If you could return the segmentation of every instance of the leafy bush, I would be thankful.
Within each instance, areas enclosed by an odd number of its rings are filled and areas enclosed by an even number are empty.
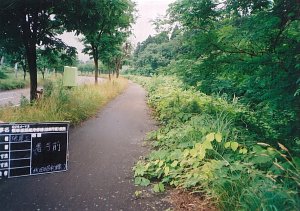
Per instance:
[[[45,80],[43,87],[43,93],[45,97],[47,97],[51,96],[51,95],[54,90],[54,82],[51,80]]]
[[[6,79],[7,77],[7,76],[0,68],[0,79]]]
[[[6,90],[19,89],[24,88],[27,84],[27,82],[23,80],[7,79],[4,79],[0,80],[0,90]]]
[[[165,77],[146,78],[138,77],[130,77],[145,86],[149,94],[148,102],[155,110],[157,119],[161,122],[162,126],[159,130],[149,134],[154,149],[147,158],[138,162],[134,168],[137,185],[147,186],[152,181],[159,181],[153,188],[155,192],[163,191],[165,185],[191,189],[195,192],[203,192],[212,197],[221,209],[226,210],[299,210],[300,168],[300,159],[297,154],[293,154],[282,144],[272,146],[271,143],[259,143],[258,140],[263,140],[267,137],[259,137],[257,132],[245,127],[251,123],[259,129],[260,125],[256,123],[257,119],[250,114],[256,114],[248,108],[236,102],[231,103],[217,96],[209,96],[187,87],[181,82],[175,78]],[[294,149],[298,148],[294,144]]]
[[[22,77],[16,78],[15,77],[14,71],[12,68],[5,66],[4,66],[0,68],[0,90],[7,90],[18,89],[23,88],[29,84],[29,81],[27,80],[24,81]]]

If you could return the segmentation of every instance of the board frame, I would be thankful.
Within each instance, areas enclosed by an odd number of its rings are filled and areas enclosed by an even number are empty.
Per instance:
[[[0,149],[0,154],[8,154],[8,159],[0,159],[0,163],[8,162],[8,167],[4,168],[0,166],[1,175],[0,176],[0,180],[5,179],[16,178],[20,177],[33,176],[45,174],[50,174],[60,172],[64,172],[68,170],[69,163],[69,134],[70,122],[64,121],[58,121],[54,122],[18,122],[4,123],[0,123],[0,138],[9,137],[9,141],[5,142],[6,141],[0,141],[1,148],[2,147],[9,144],[9,149],[4,151]],[[43,172],[32,173],[33,171],[32,162],[33,164],[33,142],[34,142],[33,138],[42,138],[43,133],[48,135],[50,134],[60,134],[62,137],[61,133],[66,135],[66,140],[64,136],[63,138],[65,148],[65,157],[63,156],[65,162],[57,164],[63,164],[65,168],[58,170],[54,170]],[[15,167],[11,168],[11,161],[21,160],[23,159],[12,159],[11,157],[12,151],[16,152],[19,150],[11,150],[11,144],[14,143],[11,139],[11,136],[16,135],[14,136],[23,135],[30,135],[30,166]],[[30,167],[29,173],[15,176],[11,176],[11,171],[20,168],[26,169]],[[14,142],[20,144],[28,143],[29,141]],[[8,175],[4,176],[4,171],[8,171]],[[15,127],[21,127],[19,132]],[[41,134],[40,137],[36,137],[37,134]],[[29,151],[28,148],[22,151]],[[44,129],[48,129],[50,131],[44,131]],[[43,168],[48,168],[49,164],[48,166],[42,167]],[[47,144],[52,142],[48,140]],[[66,130],[62,130],[64,126]],[[22,158],[28,160],[28,156],[27,158]],[[13,133],[13,128],[15,129]]]

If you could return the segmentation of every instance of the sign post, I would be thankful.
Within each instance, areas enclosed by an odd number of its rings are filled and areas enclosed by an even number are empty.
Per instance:
[[[0,179],[49,173],[64,171],[66,171],[68,167],[68,140],[69,122],[49,122],[47,123],[0,123]]]
[[[63,82],[63,86],[68,87],[73,87],[77,86],[77,84],[78,72],[77,67],[72,67],[66,66],[64,67]]]

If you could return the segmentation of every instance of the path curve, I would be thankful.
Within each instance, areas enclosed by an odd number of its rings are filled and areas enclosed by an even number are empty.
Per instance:
[[[70,133],[70,144],[69,169],[67,172],[10,179],[2,181],[0,181],[0,209],[3,210],[163,210],[167,208],[165,204],[160,202],[159,198],[151,197],[136,200],[134,194],[136,188],[133,183],[132,167],[139,157],[144,154],[146,149],[142,145],[142,141],[146,133],[155,128],[155,123],[150,117],[150,112],[145,102],[145,91],[138,85],[130,83],[129,87],[125,92],[110,103],[95,117],[85,122],[79,127],[72,129]]]

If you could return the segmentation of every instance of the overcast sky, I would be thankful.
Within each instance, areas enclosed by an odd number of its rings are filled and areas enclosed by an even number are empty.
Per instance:
[[[133,27],[133,36],[131,37],[131,41],[135,44],[144,40],[151,34],[151,35],[155,34],[155,31],[150,21],[155,19],[156,17],[165,15],[169,4],[175,1],[176,0],[133,0],[136,2],[137,6],[138,14],[138,18],[135,25]],[[77,36],[76,38],[72,33],[65,33],[59,37],[69,45],[77,48],[79,60],[81,60],[85,61],[89,60],[89,56],[81,53],[83,46],[78,40]]]

